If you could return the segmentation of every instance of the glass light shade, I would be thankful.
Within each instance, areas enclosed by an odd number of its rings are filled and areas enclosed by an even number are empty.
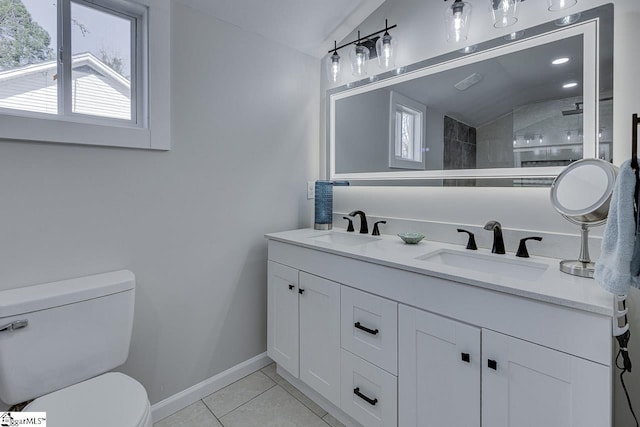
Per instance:
[[[328,57],[326,61],[326,68],[327,78],[329,82],[334,83],[339,83],[341,80],[341,64],[340,57],[336,51],[334,51],[333,54]]]
[[[445,19],[447,35],[447,41],[456,43],[467,40],[468,34],[468,29],[471,12],[471,6],[469,3],[459,0],[455,0],[453,4],[447,7],[445,11]]]
[[[577,4],[577,0],[548,0],[548,10],[551,11],[557,11],[569,8]]]
[[[351,48],[350,53],[350,57],[352,72],[353,75],[357,77],[365,76],[367,73],[367,67],[370,56],[370,53],[368,48],[362,45],[356,45]]]
[[[393,68],[395,65],[395,55],[397,46],[397,42],[395,38],[391,37],[387,32],[385,35],[379,38],[376,43],[376,49],[378,61],[381,68],[386,69]]]
[[[490,0],[492,8],[492,13],[494,25],[495,28],[503,28],[515,24],[518,20],[518,13],[520,0]]]

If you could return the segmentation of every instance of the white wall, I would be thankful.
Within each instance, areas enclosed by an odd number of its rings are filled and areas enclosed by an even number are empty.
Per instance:
[[[547,189],[482,188],[395,188],[347,187],[336,190],[334,205],[335,212],[346,212],[357,207],[376,217],[398,218],[463,223],[480,225],[491,219],[498,219],[506,227],[522,229],[575,234],[577,230],[550,207]],[[640,39],[640,2],[636,0],[615,0],[615,4],[614,127],[614,161],[618,164],[631,156],[631,113],[640,111],[640,80],[638,76],[640,56],[636,41]],[[392,35],[397,36],[400,43],[397,65],[402,66],[442,54],[461,47],[446,43],[443,19],[444,2],[440,1],[408,0],[388,0],[358,27],[362,34],[368,34],[384,27],[384,19],[388,18],[390,24],[398,24]],[[487,40],[558,18],[562,14],[547,12],[544,0],[530,0],[522,3],[519,22],[515,26],[500,30],[493,28],[487,0],[468,0],[474,6],[468,45]],[[632,330],[637,331],[631,342],[631,353],[636,365],[640,364],[640,293],[634,291],[630,298]],[[616,378],[616,410],[618,426],[631,425],[626,403]],[[636,369],[628,376],[629,388],[636,403],[636,412],[640,398],[640,369]],[[579,0],[578,5],[570,9],[571,13],[589,9],[609,2],[605,0]],[[322,122],[320,143],[321,171],[325,171],[324,121]],[[324,94],[328,87],[324,75],[322,81],[322,108],[324,112]],[[356,36],[353,32],[345,41],[355,40]],[[602,233],[599,227],[594,234]],[[566,257],[576,257],[572,252]]]
[[[172,12],[172,150],[168,152],[2,141],[0,145],[0,195],[2,221],[0,227],[0,290],[125,268],[137,274],[136,312],[131,352],[123,371],[142,381],[154,403],[266,351],[266,244],[263,233],[310,226],[312,204],[306,200],[305,182],[318,176],[317,146],[319,113],[319,61],[175,3]]]

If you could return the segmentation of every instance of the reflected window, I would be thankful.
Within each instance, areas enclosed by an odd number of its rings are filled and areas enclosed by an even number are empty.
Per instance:
[[[389,154],[389,167],[394,168],[425,170],[425,126],[426,106],[401,94],[391,91],[391,98]]]

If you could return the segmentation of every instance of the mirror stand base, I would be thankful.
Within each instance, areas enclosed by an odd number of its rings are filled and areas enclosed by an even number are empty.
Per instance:
[[[585,262],[577,260],[564,260],[560,262],[560,270],[564,273],[587,278],[593,278],[595,269],[595,263],[591,262]]]

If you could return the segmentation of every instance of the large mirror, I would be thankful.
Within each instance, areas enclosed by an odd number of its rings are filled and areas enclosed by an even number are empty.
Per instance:
[[[611,162],[613,157],[613,5],[607,5],[570,17],[576,23],[566,26],[560,20],[528,29],[514,41],[501,38],[329,91],[327,104],[328,172],[330,179],[349,179],[353,184],[482,185],[549,185],[566,165],[584,158],[599,158]]]

